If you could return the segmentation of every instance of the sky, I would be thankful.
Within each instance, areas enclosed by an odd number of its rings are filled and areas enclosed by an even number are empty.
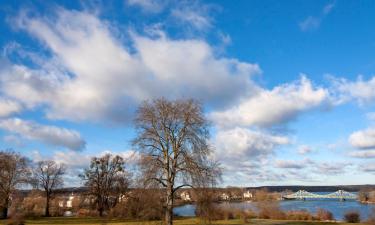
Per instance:
[[[1,1],[0,9],[0,149],[13,149],[35,161],[50,159],[66,164],[69,168],[65,177],[65,187],[82,185],[77,175],[89,164],[91,157],[110,153],[128,157],[131,165],[137,156],[130,143],[135,136],[132,122],[137,106],[143,101],[163,97],[171,100],[193,98],[203,103],[205,115],[212,125],[209,143],[214,150],[212,157],[219,161],[223,169],[223,186],[304,185],[375,184],[375,22],[375,1],[338,0],[276,1],[271,0],[231,1],[124,0],[118,1],[25,1]]]

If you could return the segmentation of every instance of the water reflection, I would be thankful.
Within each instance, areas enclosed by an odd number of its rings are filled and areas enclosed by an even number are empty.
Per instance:
[[[331,211],[333,213],[335,220],[342,220],[345,213],[349,211],[358,211],[361,215],[361,219],[363,220],[367,219],[373,208],[375,208],[375,205],[362,204],[356,201],[352,200],[345,201],[341,201],[330,199],[323,199],[319,200],[309,200],[303,201],[299,200],[287,201],[280,201],[280,206],[284,211],[291,210],[306,210],[312,213],[316,213],[316,211],[320,208]],[[222,206],[226,208],[249,209],[256,209],[256,203],[252,202],[226,202],[224,203],[218,203]],[[191,204],[182,206],[178,207],[174,209],[175,214],[182,216],[195,216],[195,205]]]

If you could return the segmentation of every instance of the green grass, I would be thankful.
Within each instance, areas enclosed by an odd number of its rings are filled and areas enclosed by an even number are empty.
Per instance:
[[[43,218],[32,220],[26,220],[26,224],[45,225],[55,224],[58,225],[76,225],[80,224],[87,225],[136,225],[160,225],[164,224],[160,221],[137,221],[131,220],[111,219],[89,218],[77,218],[55,217],[50,218]],[[313,221],[296,221],[274,220],[270,220],[254,219],[245,224],[254,225],[350,225],[346,223],[321,222]],[[181,219],[174,220],[174,225],[193,225],[204,224],[204,222],[196,218],[185,218]],[[215,221],[210,224],[214,225],[244,225],[243,221],[236,219],[232,220],[227,220]],[[6,221],[0,221],[0,223],[5,224]]]

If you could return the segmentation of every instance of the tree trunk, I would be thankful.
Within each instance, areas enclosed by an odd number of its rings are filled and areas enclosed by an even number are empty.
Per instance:
[[[2,215],[3,219],[7,219],[8,215],[8,207],[6,206],[4,207],[3,207],[2,211]]]
[[[46,199],[46,204],[45,213],[45,217],[50,217],[49,207],[50,203],[50,198],[49,194],[47,194]]]
[[[166,199],[166,206],[165,221],[166,225],[173,225],[173,193],[172,188],[168,187]]]
[[[2,217],[5,219],[7,219],[8,215],[8,209],[10,200],[9,197],[5,199],[4,206],[2,209]]]

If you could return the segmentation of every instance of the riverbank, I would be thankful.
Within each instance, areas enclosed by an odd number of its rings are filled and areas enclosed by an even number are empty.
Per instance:
[[[102,224],[111,225],[160,225],[162,221],[138,221],[130,220],[112,219],[90,218],[79,218],[71,217],[73,218],[59,217],[53,217],[51,218],[43,218],[31,220],[26,220],[26,225],[30,225],[34,224],[41,225],[48,225],[52,224],[59,225],[67,225],[71,224],[80,225],[104,225]],[[227,220],[212,221],[211,224],[214,225],[245,225],[249,224],[254,225],[349,225],[348,223],[338,222],[329,222],[307,221],[278,220],[260,219],[252,219],[245,223],[241,220],[237,219]],[[174,223],[176,225],[191,225],[204,224],[204,222],[197,218],[181,218],[175,220]],[[6,224],[6,221],[0,221],[0,224]],[[357,225],[367,225],[364,223],[357,223]]]
[[[371,204],[375,205],[375,201],[360,201],[361,204]]]

